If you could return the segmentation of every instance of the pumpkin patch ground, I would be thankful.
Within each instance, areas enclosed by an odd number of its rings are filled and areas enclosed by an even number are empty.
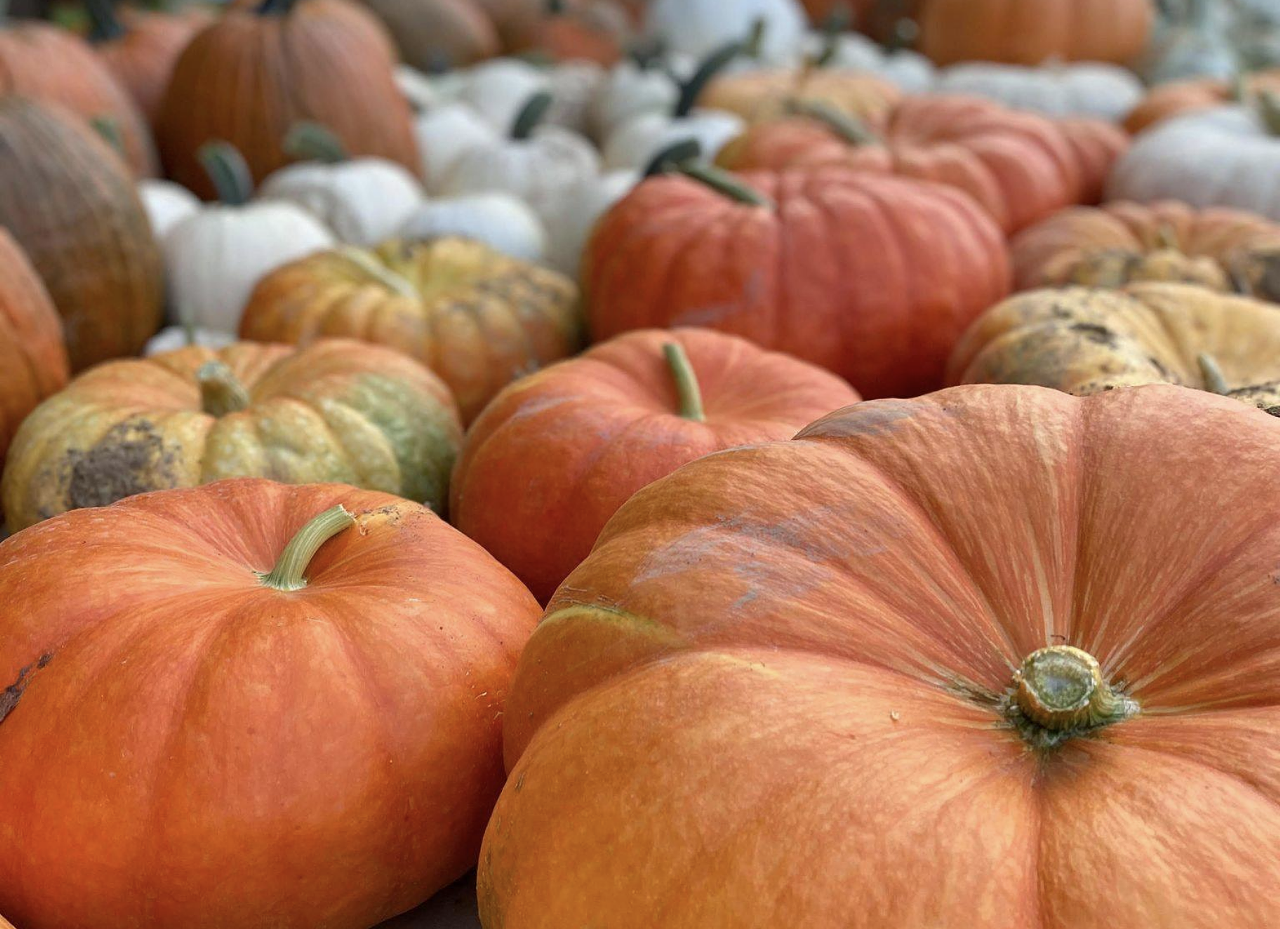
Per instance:
[[[163,0],[0,0],[0,929],[1267,929],[1280,926],[1280,10],[1274,0]]]

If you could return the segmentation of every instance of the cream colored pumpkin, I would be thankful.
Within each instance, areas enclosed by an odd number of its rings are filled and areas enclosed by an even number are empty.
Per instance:
[[[501,136],[470,105],[450,101],[418,116],[415,121],[415,132],[423,164],[423,175],[426,179],[426,188],[429,193],[438,193],[449,174],[462,158],[478,147],[496,144]]]
[[[413,241],[429,241],[442,238],[459,237],[482,242],[497,251],[512,257],[534,263],[544,263],[548,250],[547,233],[540,218],[521,200],[509,194],[491,192],[427,200],[421,203],[399,231],[399,237]]]
[[[183,219],[198,212],[201,208],[201,201],[185,187],[174,182],[156,179],[144,179],[138,182],[138,192],[156,240],[161,242],[173,226]]]
[[[151,357],[186,347],[192,344],[213,350],[224,348],[237,340],[236,336],[230,333],[200,328],[196,329],[189,335],[187,330],[181,326],[170,326],[160,331],[148,341],[142,353],[144,357]]]
[[[668,49],[700,57],[729,42],[743,40],[754,22],[762,20],[764,27],[759,50],[760,59],[771,64],[792,64],[797,62],[803,51],[807,22],[805,11],[795,0],[650,0],[645,22],[645,32],[648,37],[661,40]]]
[[[571,194],[560,202],[556,211],[547,217],[547,229],[549,244],[547,262],[550,266],[576,280],[579,276],[580,266],[586,244],[599,218],[639,182],[641,176],[635,171],[623,170],[609,172],[597,177],[585,178]]]
[[[370,247],[396,233],[425,197],[425,191],[416,178],[401,165],[381,158],[360,158],[330,164],[306,162],[288,166],[270,175],[260,188],[259,199],[290,202],[306,210],[330,228],[341,242]]]
[[[480,63],[460,73],[460,78],[453,93],[453,100],[468,105],[497,132],[503,134],[508,132],[522,109],[534,94],[551,90],[548,73],[528,63],[514,58],[500,58]]]
[[[1105,63],[1051,64],[1035,67],[991,63],[966,63],[945,68],[938,75],[937,92],[982,96],[1013,108],[1032,111],[1055,117],[1085,116],[1119,122],[1139,103],[1144,94],[1144,86],[1129,69]]]
[[[746,129],[746,121],[736,114],[714,109],[694,108],[687,116],[674,118],[666,113],[651,112],[640,115],[623,124],[610,135],[603,148],[604,167],[611,171],[644,169],[658,153],[678,143],[692,140],[698,143],[704,160],[713,161],[722,148]]]
[[[627,58],[612,69],[598,87],[589,109],[589,130],[595,140],[602,143],[623,124],[645,114],[670,112],[680,96],[680,87],[676,80],[662,67],[643,67]]]
[[[871,39],[858,33],[847,32],[833,38],[822,34],[811,34],[807,44],[810,55],[827,55],[822,68],[868,72],[887,81],[906,93],[917,94],[927,93],[933,90],[937,81],[937,70],[927,57],[907,49],[888,51]]]

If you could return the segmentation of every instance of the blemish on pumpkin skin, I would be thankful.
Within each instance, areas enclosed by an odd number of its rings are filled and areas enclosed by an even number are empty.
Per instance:
[[[166,446],[158,429],[148,420],[119,423],[88,450],[72,449],[67,452],[62,463],[66,476],[66,504],[69,509],[105,506],[130,496],[158,489],[170,489],[180,485],[178,470],[179,451],[176,447]]]
[[[20,700],[30,683],[34,673],[46,667],[53,657],[53,653],[48,653],[41,656],[36,663],[20,669],[16,682],[0,693],[0,723],[2,723],[17,706]]]

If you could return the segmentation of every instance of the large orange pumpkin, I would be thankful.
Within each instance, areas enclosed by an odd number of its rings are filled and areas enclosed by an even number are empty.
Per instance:
[[[602,924],[615,929],[927,927],[935,929],[1245,928],[1280,925],[1280,584],[1279,421],[1235,401],[1170,386],[1117,391],[1084,400],[1037,387],[961,387],[911,401],[866,402],[825,418],[790,442],[738,449],[701,459],[639,493],[609,523],[590,558],[563,585],[523,654],[507,706],[505,744],[510,776],[485,837],[478,896],[486,929],[551,929]]]
[[[942,185],[832,168],[743,175],[738,183],[728,173],[709,169],[710,184],[688,177],[656,177],[642,183],[600,220],[583,261],[592,336],[600,340],[631,329],[671,326],[702,326],[736,334],[820,365],[846,378],[864,396],[912,395],[938,387],[950,348],[972,319],[1007,293],[1011,280],[1006,249],[1000,230],[973,199]]]
[[[320,123],[337,136],[349,156],[379,156],[400,163],[417,174],[421,169],[408,103],[394,81],[395,54],[385,31],[371,13],[345,0],[263,0],[258,6],[232,9],[190,42],[175,66],[157,123],[157,137],[167,174],[209,200],[217,193],[197,157],[201,147],[214,139],[229,142],[242,153],[257,181],[292,160],[283,143],[291,128],[302,121]]]
[[[604,524],[633,493],[688,461],[731,446],[791,437],[799,428],[830,411],[858,400],[846,383],[827,372],[784,355],[765,352],[745,340],[707,330],[685,329],[672,331],[647,330],[623,335],[507,388],[488,407],[469,432],[451,484],[450,520],[513,571],[543,603],[589,552]]]
[[[1055,124],[1065,137],[1074,155],[1079,170],[1080,182],[1079,203],[1092,205],[1103,201],[1106,184],[1115,165],[1129,151],[1130,139],[1126,132],[1111,122],[1099,119],[1079,117],[1068,117],[1055,120]]]
[[[0,677],[8,687],[0,701],[0,908],[25,929],[316,929],[363,929],[416,905],[473,867],[485,822],[504,779],[500,743],[504,699],[518,653],[539,612],[529,592],[481,549],[417,503],[339,485],[288,486],[255,479],[138,496],[108,508],[75,511],[19,533],[0,545]]]

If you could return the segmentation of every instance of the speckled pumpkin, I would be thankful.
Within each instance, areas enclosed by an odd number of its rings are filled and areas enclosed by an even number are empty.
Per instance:
[[[1280,414],[1280,307],[1245,297],[1226,295],[1189,284],[1139,283],[1120,290],[1077,288],[1031,291],[1005,300],[980,317],[957,345],[949,365],[949,381],[954,384],[992,383],[1041,385],[1085,396],[1121,387],[1166,383],[1213,391]]]
[[[1018,290],[1071,285],[1118,287],[1132,282],[1153,281],[1194,283],[1224,292],[1239,290],[1264,299],[1280,299],[1280,225],[1255,214],[1224,208],[1197,210],[1176,200],[1144,204],[1120,201],[1097,208],[1070,209],[1020,233],[1011,244]]]
[[[420,360],[437,373],[453,391],[465,422],[470,422],[499,390],[514,379],[573,353],[580,346],[582,329],[577,287],[563,275],[501,254],[480,243],[458,238],[445,238],[422,243],[390,241],[371,251],[351,248],[318,253],[278,269],[260,282],[243,313],[241,336],[262,341],[304,342],[319,336],[347,336],[389,346]]]
[[[711,82],[698,100],[699,106],[732,112],[749,121],[775,118],[786,110],[789,103],[799,101],[823,103],[845,114],[864,119],[880,117],[901,99],[902,94],[892,83],[862,71],[808,69],[804,70],[752,70],[725,75]]]
[[[450,470],[461,442],[461,428],[453,401],[444,385],[424,367],[392,350],[334,338],[297,351],[293,346],[240,343],[216,352],[195,346],[143,359],[98,365],[39,406],[22,425],[11,447],[0,488],[11,529],[20,529],[68,510],[103,505],[146,491],[194,486],[232,477],[264,477],[288,483],[338,482],[393,493],[444,511]]]

